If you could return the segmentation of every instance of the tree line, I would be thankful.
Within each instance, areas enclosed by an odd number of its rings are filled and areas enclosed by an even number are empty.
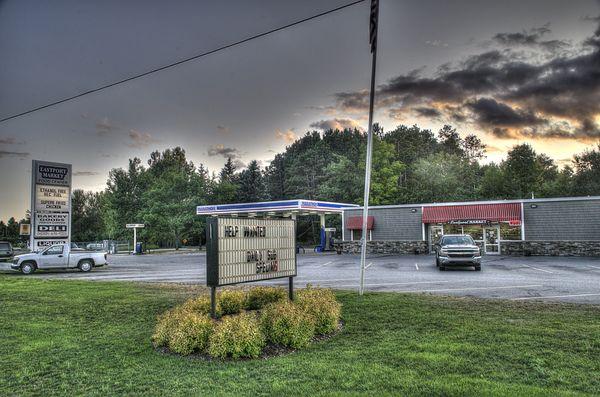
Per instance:
[[[309,132],[288,146],[264,168],[255,159],[242,169],[238,169],[230,157],[218,173],[212,173],[202,164],[194,165],[181,147],[152,152],[145,165],[140,158],[130,159],[127,169],[113,168],[109,174],[106,189],[101,192],[72,191],[72,241],[90,241],[104,239],[130,239],[131,232],[124,228],[125,224],[143,222],[149,226],[140,235],[147,243],[177,247],[181,244],[200,244],[205,220],[195,215],[196,205],[293,199],[300,198],[362,204],[363,196],[366,135],[358,130],[345,129]],[[375,127],[370,205],[542,197],[600,195],[600,144],[574,156],[570,164],[560,168],[552,158],[536,151],[526,143],[514,146],[502,162],[483,164],[487,146],[475,135],[462,136],[448,124],[434,134],[431,130],[402,125],[390,131]],[[304,240],[315,242],[319,231],[311,219],[299,222],[299,234]],[[14,238],[15,222],[13,218],[7,225],[0,221],[0,237],[3,229],[8,239]]]

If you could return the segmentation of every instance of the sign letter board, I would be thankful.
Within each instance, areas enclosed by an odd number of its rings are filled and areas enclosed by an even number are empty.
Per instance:
[[[221,218],[208,218],[207,223],[207,285],[213,287],[266,280],[287,277],[295,277],[297,273],[296,263],[295,230],[295,221],[290,219]]]

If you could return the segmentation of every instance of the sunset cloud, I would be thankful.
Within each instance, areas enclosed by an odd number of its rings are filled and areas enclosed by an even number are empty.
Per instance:
[[[129,131],[129,137],[132,141],[127,146],[134,148],[143,148],[148,146],[159,141],[155,139],[148,133],[138,131],[133,129]]]
[[[226,147],[222,144],[217,144],[209,147],[207,153],[209,157],[220,156],[226,158],[238,159],[241,157],[241,153],[238,149],[231,147]]]
[[[23,141],[17,141],[16,138],[12,137],[0,137],[0,144],[5,145],[21,145],[26,143]]]
[[[0,150],[0,158],[12,157],[22,159],[24,159],[30,156],[30,153],[26,152],[22,152],[4,151]]]
[[[217,125],[217,130],[219,133],[226,134],[230,132],[230,129],[228,127],[221,125]]]
[[[275,132],[275,138],[283,140],[287,143],[293,143],[297,138],[298,140],[298,136],[294,131],[294,129],[289,129],[285,131],[283,131],[279,129],[278,128]]]
[[[99,135],[105,135],[117,129],[110,121],[107,117],[104,117],[104,118],[96,123],[96,133]]]
[[[542,37],[550,32],[549,26],[547,23],[545,26],[522,31],[523,32],[509,33],[498,33],[492,39],[499,44],[510,47],[520,46],[531,47],[537,47],[549,51],[555,51],[569,45],[566,41],[558,40],[542,40]]]
[[[360,123],[354,119],[340,118],[334,118],[336,119],[322,120],[311,123],[309,127],[322,130],[338,130],[351,129],[364,130]]]
[[[566,45],[565,41],[543,39],[550,31],[549,26],[545,26],[516,33],[499,33],[493,36],[493,42],[505,48],[495,48],[468,57],[458,64],[441,66],[436,73],[427,76],[421,68],[392,78],[377,88],[376,105],[379,109],[386,110],[390,118],[400,121],[413,117],[426,118],[440,122],[464,124],[468,127],[488,133],[500,139],[567,139],[588,143],[600,139],[600,79],[598,72],[600,61],[600,29],[582,44],[579,53],[567,55],[553,52],[549,58],[541,58],[534,55],[540,51],[552,52]],[[368,108],[368,91],[341,92],[334,96],[338,111],[347,113],[366,112]],[[310,127],[347,127],[322,120]],[[532,53],[524,53],[524,48],[529,49]]]
[[[78,172],[73,172],[73,176],[95,176],[100,174],[99,172],[91,171],[76,171]]]

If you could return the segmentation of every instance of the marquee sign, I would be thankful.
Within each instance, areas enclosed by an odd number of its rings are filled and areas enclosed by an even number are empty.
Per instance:
[[[36,211],[46,211],[69,212],[70,208],[70,188],[44,185],[36,185]]]
[[[72,166],[67,164],[33,160],[32,164],[31,217],[32,221],[30,239],[30,249],[37,250],[55,244],[70,244],[71,199]]]
[[[207,285],[213,287],[295,276],[297,272],[296,261],[296,248],[295,221],[290,219],[219,218],[208,218],[207,223]]]
[[[67,213],[41,213],[37,212],[35,218],[35,237],[50,237],[65,238],[69,236],[69,218]]]

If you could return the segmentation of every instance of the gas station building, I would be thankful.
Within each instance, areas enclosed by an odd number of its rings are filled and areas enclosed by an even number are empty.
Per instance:
[[[388,254],[427,254],[432,252],[433,246],[443,234],[470,234],[486,255],[540,255],[563,256],[600,256],[600,196],[586,197],[573,197],[440,203],[370,206],[367,226],[367,249],[369,253]],[[285,200],[266,202],[197,206],[197,215],[247,217],[287,217],[295,219],[299,216],[319,215],[321,227],[321,250],[331,249],[333,231],[325,225],[325,215],[340,215],[342,223],[341,241],[336,241],[337,246],[343,253],[359,253],[362,233],[362,207],[351,204],[306,200]]]
[[[470,234],[486,255],[539,255],[562,256],[600,256],[600,196],[590,197],[574,197],[441,203],[390,205],[369,207],[367,252],[387,254],[417,253],[422,254],[431,253],[434,244],[445,234]],[[352,208],[344,211],[344,227],[342,251],[348,253],[359,253],[362,228],[362,208]]]

